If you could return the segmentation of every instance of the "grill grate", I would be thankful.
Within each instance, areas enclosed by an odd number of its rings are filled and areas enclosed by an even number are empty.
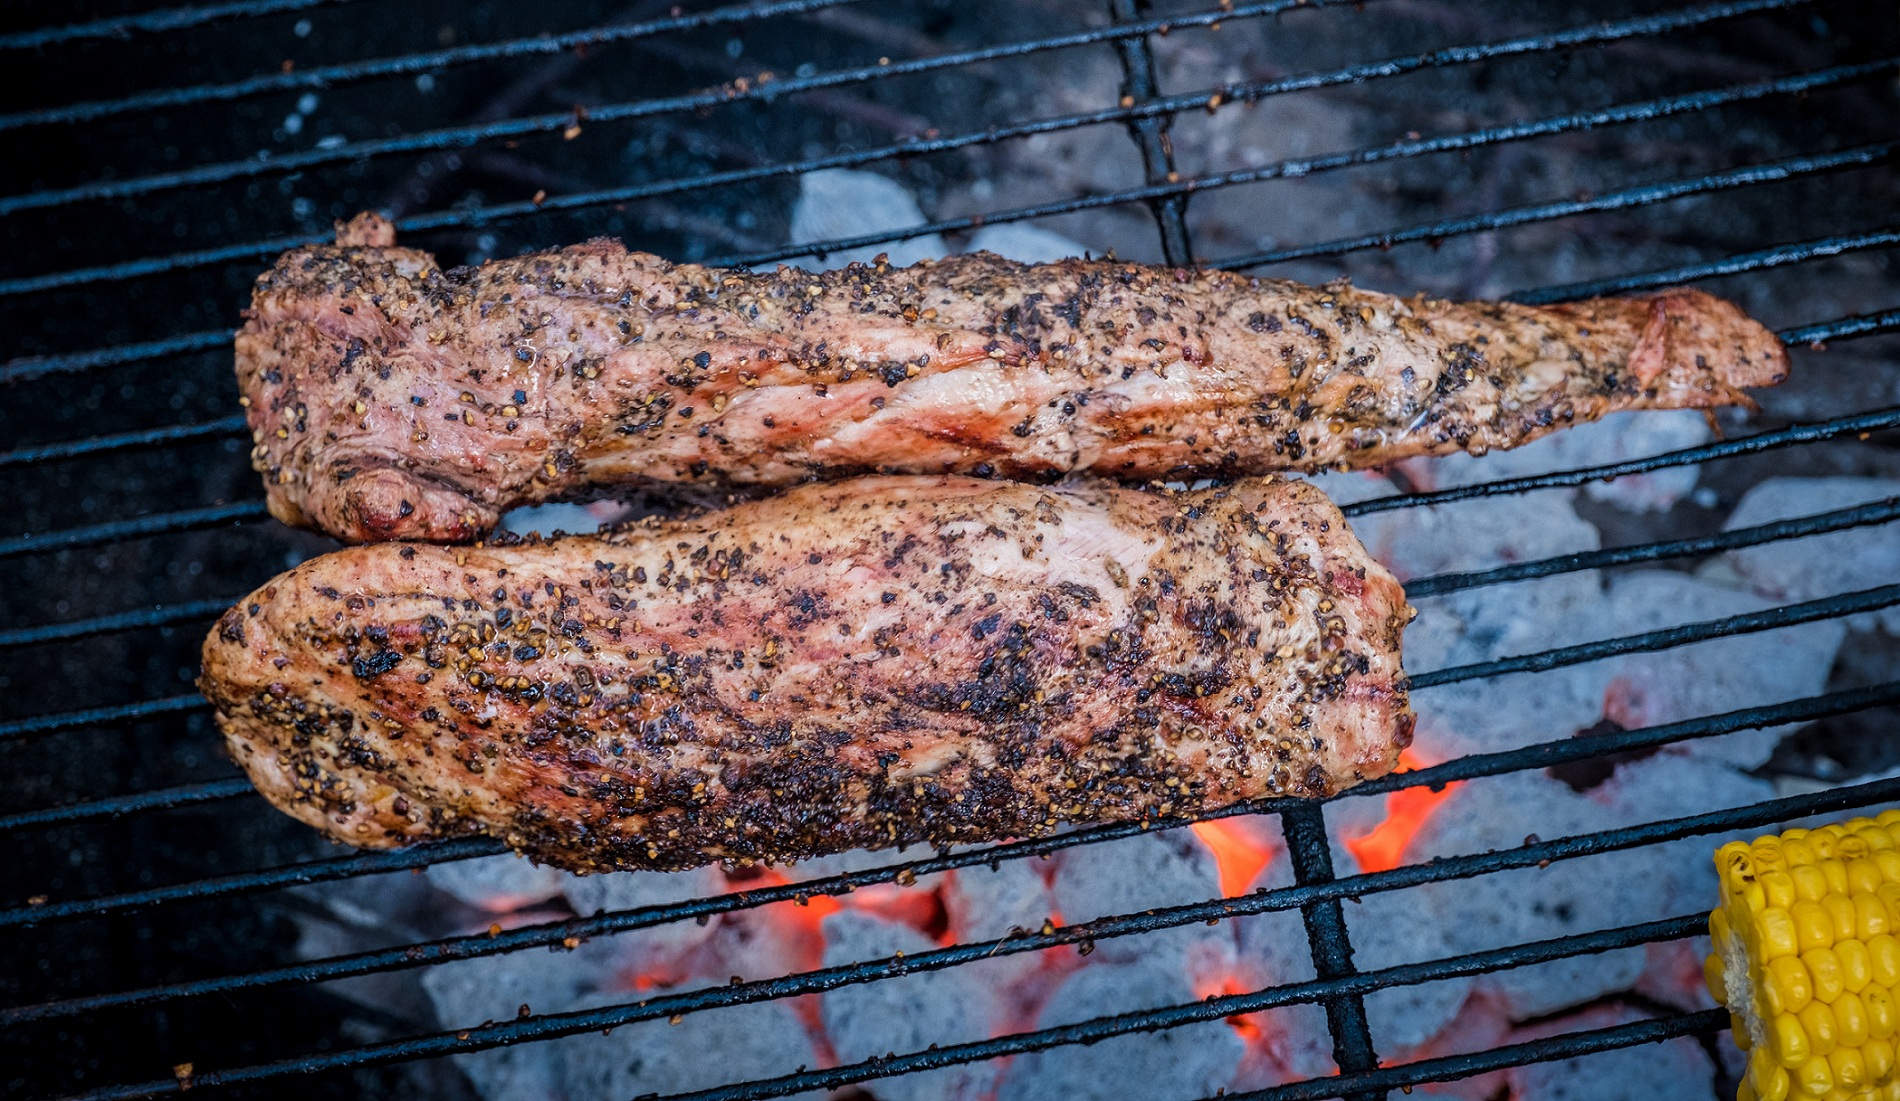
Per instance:
[[[1900,780],[1887,779],[1735,808],[1335,878],[1322,805],[1283,799],[1257,800],[1215,815],[1277,814],[1296,879],[1292,886],[711,989],[223,1066],[70,1094],[99,1101],[223,1085],[282,1085],[301,1076],[495,1048],[957,966],[972,961],[1275,911],[1303,914],[1317,979],[684,1094],[667,1101],[777,1097],[1297,1004],[1323,1005],[1341,1075],[1236,1095],[1256,1099],[1385,1096],[1385,1091],[1722,1029],[1722,1012],[1684,1012],[1479,1052],[1381,1067],[1363,999],[1375,991],[1686,938],[1707,932],[1697,914],[1364,972],[1355,970],[1342,900],[1900,801]],[[1104,24],[996,45],[587,107],[587,128],[748,106],[772,110],[789,97],[931,74],[959,75],[1049,52],[1112,47],[1125,78],[1119,105],[836,152],[507,202],[479,202],[397,218],[403,234],[471,230],[799,176],[815,170],[903,162],[1105,124],[1128,128],[1146,182],[821,243],[735,252],[711,263],[751,264],[1133,204],[1151,209],[1168,263],[1196,259],[1186,209],[1190,197],[1221,189],[1627,125],[1892,78],[1900,57],[1839,64],[1710,88],[1197,175],[1179,174],[1170,129],[1184,112],[1413,73],[1659,37],[1751,17],[1826,7],[1815,0],[1750,0],[1685,7],[1270,79],[1227,82],[1184,94],[1162,94],[1155,76],[1155,37],[1316,7],[1314,18],[1371,18],[1403,1],[1292,0],[1154,15],[1132,0],[1110,0]],[[325,958],[0,1008],[0,1028],[257,992],[532,949],[1060,851],[1187,823],[1168,820],[1088,829],[792,884]],[[865,0],[786,0],[602,23],[592,27],[0,112],[0,134],[63,128],[418,75],[815,15]],[[0,217],[132,214],[219,186],[481,147],[565,130],[583,119],[569,111],[426,129],[263,158],[231,158],[181,170],[93,179],[0,195]],[[1900,141],[1882,141],[1213,261],[1232,270],[1317,260],[1890,165]],[[1898,681],[1668,724],[1569,737],[1385,777],[1338,796],[1354,800],[1900,705]],[[47,926],[165,913],[174,907],[493,854],[499,844],[463,839],[398,852],[357,854],[0,909],[0,929],[25,937]],[[1414,689],[1520,674],[1873,611],[1900,605],[1900,583],[1755,612],[1412,675]],[[1562,487],[1900,429],[1898,407],[1811,421],[1648,458],[1365,501],[1344,509],[1351,516]],[[1900,510],[1893,499],[1708,536],[1654,541],[1412,580],[1406,591],[1422,597],[1585,570],[1693,556],[1891,523]],[[300,233],[0,277],[0,305],[122,293],[118,285],[239,270],[324,235]],[[266,517],[259,500],[149,510],[135,516],[0,538],[0,560],[43,566],[52,554],[196,532],[219,538]],[[1539,303],[1761,271],[1900,244],[1900,231],[1879,226],[1736,253],[1719,260],[1524,291],[1511,297]],[[353,18],[377,6],[345,0],[249,0],[0,34],[0,51],[41,50],[279,17],[350,3]],[[9,478],[54,480],[74,462],[244,439],[243,418],[226,417],[19,446],[0,455]],[[74,351],[37,351],[0,361],[0,383],[55,385],[223,349],[232,334],[222,327]],[[8,812],[0,831],[12,835],[251,799],[248,784],[227,778]],[[0,629],[0,651],[100,640],[206,622],[241,594]],[[0,749],[202,713],[204,701],[189,693],[0,719]],[[1794,349],[1900,331],[1900,309],[1880,309],[1788,328],[1778,335]],[[61,333],[87,332],[78,310]]]

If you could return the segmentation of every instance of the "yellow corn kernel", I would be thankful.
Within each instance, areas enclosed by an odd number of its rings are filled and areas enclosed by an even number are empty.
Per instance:
[[[1789,1091],[1790,1083],[1788,1072],[1766,1053],[1766,1048],[1761,1048],[1750,1058],[1744,1084],[1754,1087],[1755,1094],[1763,1101],[1785,1101]]]
[[[1873,964],[1873,981],[1890,989],[1900,985],[1900,941],[1890,933],[1874,937],[1867,944]]]
[[[1794,867],[1787,873],[1793,882],[1798,899],[1817,903],[1828,895],[1829,890],[1827,878],[1820,868],[1812,864],[1805,864]]]
[[[1836,1089],[1856,1093],[1869,1083],[1862,1055],[1857,1049],[1843,1046],[1838,1048],[1827,1058],[1833,1074]]]
[[[1875,894],[1887,908],[1889,913],[1900,917],[1900,882],[1885,882],[1876,888]]]
[[[1830,947],[1834,939],[1834,926],[1832,918],[1818,902],[1803,900],[1795,903],[1788,911],[1794,923],[1799,950],[1805,951],[1810,949]]]
[[[1837,1027],[1831,1006],[1817,1001],[1811,1003],[1801,1011],[1795,1014],[1808,1040],[1810,1050],[1814,1056],[1825,1056],[1833,1051],[1837,1044]]]
[[[1853,993],[1845,993],[1831,1006],[1836,1024],[1836,1036],[1839,1046],[1858,1049],[1868,1040],[1870,1024],[1863,1000]]]
[[[1838,858],[1829,858],[1815,865],[1823,874],[1830,895],[1845,895],[1849,889],[1846,861]]]
[[[1844,989],[1849,993],[1858,994],[1872,982],[1872,968],[1871,955],[1864,943],[1856,939],[1845,939],[1836,943],[1832,950],[1841,967],[1841,976]]]
[[[1895,825],[1900,825],[1900,808],[1884,810],[1875,817],[1876,822],[1884,828],[1892,829]]]
[[[1794,1070],[1804,1065],[1813,1053],[1803,1026],[1795,1014],[1777,1014],[1769,1023],[1770,1035],[1776,1059],[1786,1068]]]
[[[1867,941],[1891,930],[1891,917],[1886,907],[1874,893],[1857,891],[1852,897],[1856,915],[1856,938]]]
[[[1832,1068],[1826,1058],[1819,1056],[1814,1056],[1793,1072],[1794,1085],[1803,1095],[1825,1099],[1834,1088]]]
[[[1767,905],[1785,908],[1791,906],[1799,897],[1795,878],[1784,870],[1769,870],[1758,873],[1755,878],[1763,890]]]
[[[1783,859],[1792,871],[1795,866],[1811,865],[1817,860],[1817,854],[1807,840],[1807,831],[1789,830],[1782,835],[1780,850]]]
[[[1757,955],[1764,961],[1784,956],[1797,955],[1802,946],[1794,919],[1790,910],[1771,907],[1760,911],[1753,922],[1741,923],[1745,940],[1759,937],[1759,947],[1751,946],[1751,955]],[[1895,948],[1900,950],[1900,941],[1895,941]],[[1895,959],[1900,962],[1900,953]]]
[[[1877,849],[1872,858],[1887,882],[1900,882],[1900,847],[1890,847]]]
[[[1883,1039],[1870,1039],[1860,1049],[1871,1081],[1880,1082],[1887,1079],[1893,1071],[1895,1052],[1892,1043]]]
[[[1802,958],[1783,957],[1772,961],[1765,969],[1763,988],[1760,992],[1766,998],[1772,995],[1778,1006],[1770,1007],[1771,1012],[1798,1013],[1810,1003],[1813,997],[1814,985],[1809,969]]]
[[[1831,894],[1820,902],[1832,922],[1833,938],[1838,941],[1853,938],[1856,934],[1857,923],[1854,906],[1847,892],[1845,872],[1841,876],[1841,888],[1839,892]]]
[[[1813,996],[1824,1003],[1833,1003],[1844,990],[1843,970],[1838,957],[1831,948],[1815,948],[1803,952],[1800,958],[1812,979]]]
[[[1877,863],[1867,855],[1848,862],[1846,870],[1849,890],[1853,893],[1873,893],[1885,880]]]
[[[1860,996],[1868,1017],[1869,1036],[1874,1040],[1883,1041],[1893,1036],[1900,1025],[1900,1015],[1891,992],[1886,987],[1875,984],[1866,988]]]

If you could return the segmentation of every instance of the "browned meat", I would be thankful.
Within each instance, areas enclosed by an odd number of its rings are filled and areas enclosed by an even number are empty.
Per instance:
[[[1091,484],[1045,488],[948,476],[887,477],[809,487],[691,519],[641,523],[608,535],[461,548],[384,544],[326,554],[279,577],[224,615],[204,645],[202,683],[236,759],[278,807],[350,844],[379,847],[480,832],[566,869],[681,868],[713,861],[780,861],[860,847],[960,843],[1042,833],[1060,824],[1196,812],[1271,793],[1322,795],[1389,771],[1412,732],[1398,653],[1409,610],[1399,586],[1356,542],[1337,509],[1305,483],[1259,480],[1172,496]]]
[[[883,265],[816,274],[786,268],[758,274],[673,264],[603,241],[445,272],[427,252],[395,247],[389,224],[366,214],[341,232],[342,245],[292,250],[257,282],[251,316],[237,338],[237,367],[274,516],[358,542],[388,538],[457,541],[481,535],[507,507],[643,480],[783,484],[869,472],[976,473],[1046,481],[1076,471],[1133,479],[1375,466],[1413,455],[1516,446],[1556,428],[1624,408],[1707,407],[1749,401],[1738,388],[1779,383],[1787,362],[1775,337],[1726,302],[1689,290],[1549,307],[1396,298],[1339,285],[1321,288],[1225,273],[1079,261],[1027,266],[982,253],[895,271]]]

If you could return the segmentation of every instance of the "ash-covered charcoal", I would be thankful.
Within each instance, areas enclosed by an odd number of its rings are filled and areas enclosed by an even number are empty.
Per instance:
[[[430,885],[479,910],[498,914],[524,909],[561,896],[571,876],[554,868],[534,863],[517,855],[505,854],[430,865],[424,873]]]
[[[1679,1037],[1659,1043],[1643,1044],[1575,1058],[1538,1063],[1513,1068],[1504,1073],[1513,1097],[1534,1101],[1707,1101],[1718,1096],[1713,1063],[1694,1037]],[[1612,1027],[1645,1019],[1649,1015],[1634,1007],[1614,1004],[1566,1017],[1552,1019],[1516,1031],[1505,1042],[1520,1043],[1564,1033]]]
[[[395,247],[393,226],[368,213],[339,230],[339,245],[293,249],[258,281],[249,320],[236,339],[237,367],[273,516],[350,540],[479,538],[509,508],[623,484],[655,481],[779,485],[872,472],[991,474],[1041,481],[1081,472],[1132,480],[1372,467],[1412,456],[1505,449],[1617,410],[1714,407],[1749,402],[1741,388],[1777,385],[1788,370],[1783,345],[1733,305],[1692,289],[1544,307],[1399,298],[1332,283],[1322,288],[1225,272],[1076,259],[1031,266],[980,253],[899,269],[880,262],[830,272],[725,270],[670,264],[607,239],[467,269],[443,270],[429,252]]]
[[[1044,872],[1045,862],[1031,859],[1002,861],[991,867],[983,864],[959,869],[946,875],[941,896],[950,928],[964,942],[997,940],[1019,932],[1036,932],[1058,914]],[[1044,966],[1043,953],[1017,953],[993,957],[982,964],[1000,985],[1011,986]]]
[[[1510,452],[1483,456],[1458,454],[1410,459],[1399,465],[1417,490],[1433,490],[1604,465],[1653,456],[1705,444],[1713,435],[1704,413],[1687,409],[1641,413],[1621,412],[1534,441]],[[1693,492],[1699,477],[1698,465],[1686,464],[1553,492],[1569,495],[1576,493],[1632,511],[1664,511]]]
[[[1052,1097],[1070,1101],[1122,1101],[1133,1090],[1154,1101],[1185,1101],[1207,1097],[1230,1086],[1245,1054],[1245,1044],[1234,1026],[1221,1020],[1154,1032],[1137,1032],[1113,1037],[1089,1046],[1067,1046],[1019,1055],[1006,1067],[997,1101],[1043,1101]],[[1196,990],[1180,969],[1178,956],[1163,952],[1118,963],[1095,963],[1072,974],[1053,993],[1035,1025],[1044,1028],[1162,1006],[1188,1004],[1197,999]]]
[[[805,173],[799,177],[799,192],[791,212],[791,241],[794,245],[902,230],[924,224],[927,220],[911,192],[901,183],[874,172],[846,169],[828,169]],[[833,250],[824,255],[793,258],[785,262],[790,266],[815,271],[833,270],[854,263],[874,263],[879,255],[892,267],[905,267],[918,262],[943,258],[947,251],[943,236],[934,232],[907,239],[854,249]]]
[[[982,1039],[997,1033],[1004,1017],[998,973],[986,964],[1002,961],[981,961],[956,968],[920,973],[838,988],[819,995],[826,1035],[840,1062],[853,1063],[895,1052],[901,1054]],[[825,917],[822,928],[825,944],[823,966],[832,967],[902,955],[915,955],[939,947],[930,938],[902,923],[849,909]],[[990,1096],[996,1084],[995,1064],[986,1061],[880,1079],[869,1087],[880,1101],[975,1101]]]
[[[352,844],[381,847],[484,832],[551,864],[578,871],[690,868],[715,861],[774,862],[865,848],[964,843],[1042,834],[1062,824],[1195,813],[1266,794],[1325,795],[1390,769],[1411,734],[1397,652],[1409,611],[1397,583],[1357,545],[1339,512],[1309,485],[1264,479],[1173,495],[1082,484],[1045,488],[953,477],[888,477],[809,487],[687,519],[642,521],[609,535],[463,549],[389,545],[352,548],[303,564],[226,612],[205,642],[203,679],[234,756],[277,807]]]
[[[719,895],[727,890],[726,878],[715,866],[674,873],[651,871],[594,874],[583,876],[564,875],[563,892],[576,913],[585,917],[603,911],[624,911]],[[615,970],[622,978],[659,969],[668,972],[669,964],[707,939],[715,925],[688,919],[623,932],[611,938],[616,947]]]
[[[1830,669],[1848,629],[1838,618],[1766,632],[1738,635],[1654,653],[1629,655],[1610,663],[1615,671],[1604,696],[1605,719],[1625,729],[1669,723],[1750,707],[1763,706],[1819,695],[1827,688]],[[1614,576],[1606,594],[1609,621],[1619,635],[1744,614],[1781,602],[1677,572],[1647,570]],[[1779,726],[1681,742],[1663,749],[1664,753],[1710,757],[1746,770],[1762,766],[1793,727]]]
[[[795,1008],[783,1002],[759,1002],[684,1014],[675,1025],[666,1020],[644,1021],[618,1028],[606,1035],[582,1034],[546,1045],[555,1049],[565,1101],[623,1101],[628,1098],[681,1093],[776,1076],[819,1065],[819,1056]],[[632,1000],[631,992],[604,992],[582,996],[567,1008],[580,1009]],[[790,1095],[811,1101],[825,1096],[821,1091]],[[514,1101],[508,1097],[490,1095],[489,1101]]]
[[[1325,1010],[1314,1003],[1286,1006],[1248,1017],[1259,1030],[1260,1058],[1250,1058],[1245,1069],[1250,1075],[1236,1082],[1238,1089],[1254,1089],[1300,1079],[1325,1077],[1337,1072]],[[1237,944],[1235,975],[1239,989],[1254,990],[1312,980],[1316,975],[1302,915],[1296,910],[1245,915],[1233,920]],[[1268,888],[1286,887],[1294,882],[1290,864],[1282,851],[1264,868],[1256,885]],[[1335,839],[1335,874],[1343,876],[1355,873],[1351,858]],[[1374,1021],[1374,1034],[1383,1038],[1388,1034]],[[1332,818],[1335,806],[1327,809]]]
[[[1415,507],[1376,512],[1352,519],[1352,527],[1369,552],[1404,581],[1441,574],[1487,569],[1508,562],[1528,561],[1600,548],[1600,531],[1579,516],[1566,494],[1540,490],[1534,494],[1480,498],[1427,507]],[[1320,487],[1332,495],[1342,484],[1365,480],[1357,474],[1324,478]],[[1462,632],[1474,636],[1469,643],[1478,646],[1491,639],[1491,631]],[[1375,483],[1369,483],[1363,497],[1381,496]],[[1522,583],[1500,591],[1515,595]]]
[[[1403,947],[1427,951],[1425,958],[1490,949],[1597,930],[1671,914],[1660,879],[1636,872],[1622,853],[1415,887],[1351,907],[1346,917],[1368,968],[1417,961],[1396,955]],[[1521,846],[1529,836],[1564,837],[1623,825],[1598,804],[1541,773],[1518,773],[1466,783],[1435,809],[1405,851],[1405,862]],[[1502,991],[1512,1018],[1522,1020],[1632,987],[1643,968],[1643,950],[1633,948],[1487,975],[1481,981]],[[1430,952],[1431,946],[1377,940],[1378,931],[1409,921],[1435,926],[1442,931],[1443,952]],[[1361,923],[1372,925],[1365,940],[1358,935]],[[1656,817],[1690,812],[1684,805]]]
[[[1779,603],[1803,601],[1859,590],[1900,577],[1900,541],[1891,522],[1796,540],[1786,540],[1727,552],[1723,558],[1736,577],[1755,591]],[[1724,524],[1724,530],[1733,530],[1900,498],[1900,480],[1875,478],[1771,478],[1748,490]],[[1900,635],[1900,606],[1848,618],[1849,626],[1863,631],[1878,625],[1890,634]]]
[[[524,1005],[533,1013],[556,1013],[572,1007],[579,996],[612,976],[615,954],[610,937],[585,942],[572,952],[524,951],[441,963],[422,971],[420,983],[430,999],[438,1028],[455,1029],[516,1018]],[[563,1101],[568,1097],[558,1060],[548,1044],[522,1044],[455,1056],[454,1061],[487,1101]]]
[[[1212,853],[1190,830],[1177,829],[1065,849],[1056,857],[1051,897],[1066,924],[1080,924],[1096,918],[1204,902],[1222,897],[1218,865]],[[1139,935],[1101,939],[1093,952],[1101,962],[1147,961],[1171,964],[1195,985],[1216,985],[1235,970],[1235,944],[1232,922],[1212,926],[1196,923]]]

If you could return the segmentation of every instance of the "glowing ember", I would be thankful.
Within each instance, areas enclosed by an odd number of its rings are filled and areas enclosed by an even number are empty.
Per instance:
[[[1229,819],[1221,819],[1194,824],[1191,829],[1215,856],[1219,871],[1219,879],[1223,897],[1234,897],[1244,893],[1276,854],[1274,850],[1249,834],[1239,822]]]
[[[1359,837],[1345,839],[1344,843],[1364,872],[1383,871],[1399,866],[1406,848],[1435,808],[1452,794],[1463,782],[1452,782],[1438,792],[1426,787],[1407,788],[1387,795],[1385,801],[1386,817],[1369,832]],[[1401,754],[1398,772],[1408,772],[1427,766],[1409,748]]]

